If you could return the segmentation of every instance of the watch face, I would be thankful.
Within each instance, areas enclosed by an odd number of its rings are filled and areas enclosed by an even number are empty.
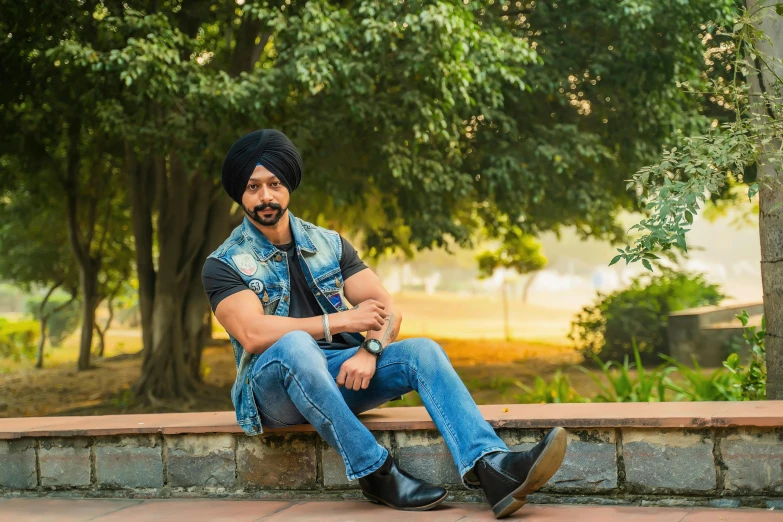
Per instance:
[[[365,342],[365,346],[368,351],[374,354],[379,354],[382,350],[382,345],[379,340],[374,339],[370,339]]]

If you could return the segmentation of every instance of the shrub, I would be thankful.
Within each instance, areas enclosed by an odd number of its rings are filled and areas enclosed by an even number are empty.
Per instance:
[[[628,288],[609,294],[599,294],[595,304],[583,308],[572,323],[569,336],[588,359],[599,353],[604,360],[621,360],[632,353],[632,338],[636,339],[642,360],[649,362],[657,360],[655,353],[668,354],[667,325],[669,313],[684,309],[717,304],[726,297],[717,286],[707,282],[702,274],[677,271],[663,267],[659,275],[645,274],[634,279]]]
[[[589,400],[579,395],[573,387],[569,376],[562,374],[559,369],[554,375],[552,380],[548,383],[539,376],[535,377],[533,388],[527,386],[516,380],[515,385],[522,389],[524,393],[515,396],[515,400],[520,403],[572,403],[589,402]]]
[[[766,400],[766,388],[767,374],[765,348],[766,323],[765,316],[762,317],[760,330],[755,327],[747,327],[749,317],[746,311],[737,316],[745,328],[743,336],[749,347],[750,356],[747,367],[740,364],[740,356],[736,353],[731,354],[722,365],[728,369],[732,377],[732,390],[737,398],[736,400]]]
[[[668,356],[659,354],[666,362],[653,370],[645,369],[635,339],[631,339],[634,358],[634,363],[630,363],[627,354],[622,365],[616,361],[603,362],[596,354],[591,356],[603,375],[604,380],[595,372],[583,367],[579,368],[595,381],[601,390],[591,401],[598,402],[650,402],[667,400],[666,389],[677,393],[671,400],[706,401],[735,401],[762,400],[766,398],[766,384],[767,376],[765,354],[766,321],[763,316],[760,328],[747,326],[749,316],[744,312],[738,317],[745,328],[744,337],[750,348],[750,358],[747,365],[742,366],[738,353],[731,354],[723,363],[723,367],[706,374],[694,358],[692,368],[681,363]],[[558,371],[549,383],[540,377],[536,377],[533,388],[515,382],[525,393],[514,398],[519,402],[528,403],[575,402],[591,402],[590,398],[583,397],[574,390],[568,376]],[[677,371],[682,378],[675,383],[669,375]],[[630,372],[635,368],[637,373],[635,377]]]
[[[705,375],[695,358],[693,358],[693,369],[665,355],[660,355],[667,361],[674,365],[686,381],[682,386],[669,381],[665,384],[666,388],[678,392],[673,400],[678,401],[684,399],[692,401],[723,401],[738,400],[731,387],[732,381],[731,374],[724,368],[715,369],[710,375]]]
[[[635,339],[631,339],[635,363],[630,365],[628,355],[624,355],[624,361],[622,365],[615,361],[604,362],[596,355],[591,356],[603,374],[606,380],[606,384],[593,372],[583,367],[579,367],[596,382],[601,391],[592,401],[599,402],[660,402],[665,401],[665,393],[668,381],[667,375],[672,372],[675,368],[660,366],[651,371],[645,369]],[[632,377],[630,371],[635,367],[637,371],[636,378]]]
[[[50,315],[47,321],[47,332],[46,337],[52,346],[58,346],[70,335],[77,329],[81,321],[81,313],[79,303],[75,300],[68,305],[54,313],[52,312],[68,302],[70,298],[53,296],[47,302],[44,312]],[[33,316],[36,320],[40,320],[40,306],[42,301],[42,297],[32,297],[27,300],[25,304],[26,313]]]
[[[11,358],[18,362],[24,359],[31,360],[35,358],[40,327],[39,322],[32,320],[28,320],[12,322],[0,317],[0,357],[5,358]]]

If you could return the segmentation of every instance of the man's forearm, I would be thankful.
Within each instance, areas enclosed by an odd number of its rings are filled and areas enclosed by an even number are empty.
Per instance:
[[[316,340],[324,339],[324,332],[322,316],[318,316],[307,318],[297,318],[269,315],[263,315],[255,324],[253,330],[247,334],[251,340],[250,346],[244,348],[251,353],[261,353],[271,346],[284,335],[293,331],[304,331],[309,334]],[[337,314],[329,314],[331,335],[345,332],[344,322],[337,319]]]
[[[382,302],[389,314],[382,328],[378,331],[370,331],[366,333],[366,338],[379,340],[384,347],[395,340],[399,334],[402,318],[402,314],[395,306],[391,298],[377,300]]]

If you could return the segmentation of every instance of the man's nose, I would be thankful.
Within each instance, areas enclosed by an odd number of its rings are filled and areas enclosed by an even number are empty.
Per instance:
[[[261,200],[265,202],[273,201],[272,200],[272,196],[271,192],[268,187],[269,186],[263,185],[262,184],[261,193]]]

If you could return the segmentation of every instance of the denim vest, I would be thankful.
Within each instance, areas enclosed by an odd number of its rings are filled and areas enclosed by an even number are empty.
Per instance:
[[[286,253],[278,249],[246,218],[231,234],[222,245],[209,256],[225,263],[233,269],[262,302],[265,315],[288,316],[291,286]],[[338,233],[298,219],[289,211],[291,229],[297,252],[305,278],[323,313],[333,313],[347,310],[339,261],[342,253],[342,243]],[[229,334],[237,367],[237,376],[231,392],[238,424],[247,435],[256,435],[263,432],[248,373],[258,355],[247,352],[237,340]],[[349,334],[356,338],[358,344],[365,338],[360,334]]]

